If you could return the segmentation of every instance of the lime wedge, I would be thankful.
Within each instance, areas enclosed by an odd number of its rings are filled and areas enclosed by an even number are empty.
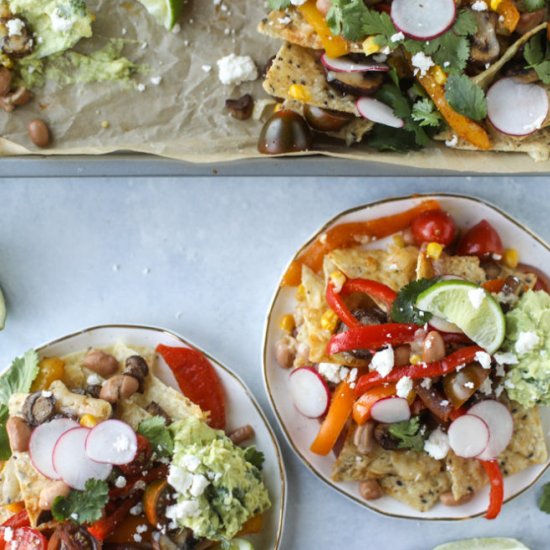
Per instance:
[[[502,344],[505,336],[505,317],[499,304],[489,293],[479,286],[469,282],[458,280],[444,280],[435,284],[420,294],[417,299],[416,306],[421,310],[429,312],[459,327],[471,340],[491,354],[497,351]]]
[[[4,327],[7,314],[6,306],[4,297],[1,287],[0,289],[0,329],[1,331]]]
[[[229,550],[254,550],[254,547],[251,542],[245,539],[241,538],[236,538],[231,540],[225,548]]]
[[[528,550],[530,549],[517,540],[510,538],[475,538],[473,539],[468,539],[447,543],[436,547],[432,550]]]
[[[164,26],[168,30],[172,29],[183,12],[184,0],[139,0],[141,4],[142,4],[158,23]]]

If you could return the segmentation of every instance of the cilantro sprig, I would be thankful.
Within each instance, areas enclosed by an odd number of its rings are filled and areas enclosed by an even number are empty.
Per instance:
[[[487,101],[484,91],[466,75],[455,75],[449,76],[445,85],[445,97],[452,108],[459,113],[474,120],[479,121],[484,119],[487,115]]]
[[[422,127],[429,127],[438,128],[442,123],[442,117],[435,107],[434,103],[428,98],[422,98],[415,102],[412,107],[411,118]]]
[[[138,427],[138,433],[147,438],[151,444],[153,449],[158,456],[163,457],[168,457],[172,455],[174,450],[174,442],[171,434],[167,426],[166,419],[160,416],[154,416],[141,421]]]
[[[260,471],[263,469],[263,465],[265,461],[264,455],[260,450],[259,452],[255,446],[248,446],[244,451],[244,456],[245,460],[254,466]]]
[[[72,490],[67,497],[59,496],[54,500],[51,511],[54,519],[58,521],[71,520],[79,524],[91,523],[101,518],[105,507],[109,499],[109,489],[106,481],[91,479],[86,482],[84,491]]]
[[[388,429],[391,436],[398,440],[398,447],[401,449],[409,449],[420,452],[424,449],[424,430],[420,423],[420,418],[416,416],[407,421],[398,422],[390,425]]]
[[[393,304],[391,316],[394,321],[402,323],[412,323],[421,326],[427,323],[432,318],[432,313],[421,311],[415,306],[418,296],[424,291],[434,285],[437,279],[421,279],[410,283],[402,288]]]
[[[546,38],[546,31],[544,30],[540,33],[538,33],[529,40],[525,46],[524,51],[524,58],[528,64],[527,68],[533,68],[542,82],[545,84],[550,84],[550,47]]]

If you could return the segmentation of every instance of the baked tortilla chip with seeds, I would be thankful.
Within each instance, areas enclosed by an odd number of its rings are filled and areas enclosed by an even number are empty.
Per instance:
[[[440,258],[432,261],[435,275],[451,275],[462,278],[466,280],[480,285],[486,281],[486,275],[485,271],[480,265],[479,257],[473,256],[449,256],[443,253]]]
[[[7,505],[18,502],[22,502],[23,498],[21,492],[20,485],[16,473],[16,460],[12,455],[4,464],[2,469],[0,472],[0,525],[14,513],[6,508]]]

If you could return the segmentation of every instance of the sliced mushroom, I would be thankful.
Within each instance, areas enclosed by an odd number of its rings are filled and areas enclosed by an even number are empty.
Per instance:
[[[25,20],[21,16],[6,18],[0,20],[0,48],[3,53],[12,58],[22,58],[32,53],[34,46],[34,42],[31,33]],[[10,21],[20,21],[20,32],[16,34],[8,32],[7,24]]]
[[[369,72],[363,73],[359,72],[349,73],[339,73],[330,71],[326,74],[329,85],[336,89],[344,95],[361,96],[370,96],[377,92],[382,85],[384,78],[383,73],[379,72]]]
[[[143,393],[144,383],[145,379],[149,372],[148,366],[144,358],[138,355],[134,355],[127,358],[125,364],[125,368],[123,374],[129,376],[134,377],[139,383],[139,391]]]
[[[232,117],[238,120],[246,120],[250,118],[252,114],[254,103],[253,97],[250,94],[246,94],[241,97],[237,99],[227,99],[225,102],[225,107],[230,113]]]
[[[0,65],[0,96],[5,96],[10,92],[12,83],[13,76],[12,72],[8,69]]]
[[[155,401],[151,401],[146,407],[146,411],[150,414],[154,416],[160,416],[165,419],[167,424],[172,423],[172,419],[164,409]]]
[[[476,18],[478,29],[476,33],[472,38],[472,45],[470,55],[471,59],[479,65],[484,66],[488,63],[492,63],[498,58],[500,51],[500,45],[496,33],[496,27],[498,20],[498,14],[494,12],[483,11],[481,12],[473,12]]]
[[[31,394],[25,400],[22,411],[25,419],[30,426],[37,426],[46,422],[54,416],[55,412],[55,399],[51,392],[43,392],[39,391]]]
[[[72,523],[67,522],[59,525],[50,538],[48,545],[47,550],[100,550],[101,544],[84,528]]]

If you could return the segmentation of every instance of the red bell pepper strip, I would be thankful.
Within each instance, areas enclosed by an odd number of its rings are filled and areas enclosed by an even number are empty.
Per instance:
[[[171,347],[160,344],[156,350],[164,359],[172,371],[183,394],[210,414],[208,423],[214,429],[224,429],[226,420],[225,413],[225,398],[222,385],[214,368],[205,356],[197,350],[181,347]]]
[[[117,505],[115,509],[104,517],[98,520],[88,527],[88,532],[98,540],[102,541],[114,532],[118,524],[130,513],[130,509],[134,507],[142,498],[142,492],[140,492]]]
[[[497,460],[486,461],[480,460],[481,463],[489,479],[491,486],[489,506],[485,515],[485,519],[495,519],[499,514],[503,505],[504,495],[504,482],[502,473]]]
[[[342,352],[356,350],[373,350],[389,344],[394,345],[400,345],[413,341],[414,335],[419,327],[413,324],[388,323],[379,325],[361,325],[357,327],[350,328],[348,331],[336,334],[332,336],[327,347],[327,354],[331,355]]]
[[[402,367],[394,368],[386,377],[382,377],[378,372],[373,371],[360,377],[357,383],[356,390],[356,395],[360,396],[368,390],[386,383],[395,383],[406,375],[412,379],[430,378],[447,374],[454,371],[460,366],[474,361],[476,352],[483,351],[479,346],[470,346],[458,350],[441,360],[426,364],[422,363]]]
[[[326,291],[326,300],[331,310],[333,310],[341,321],[350,328],[357,326],[361,326],[361,324],[357,318],[352,314],[346,305],[340,293],[335,292],[333,283],[329,282]]]

